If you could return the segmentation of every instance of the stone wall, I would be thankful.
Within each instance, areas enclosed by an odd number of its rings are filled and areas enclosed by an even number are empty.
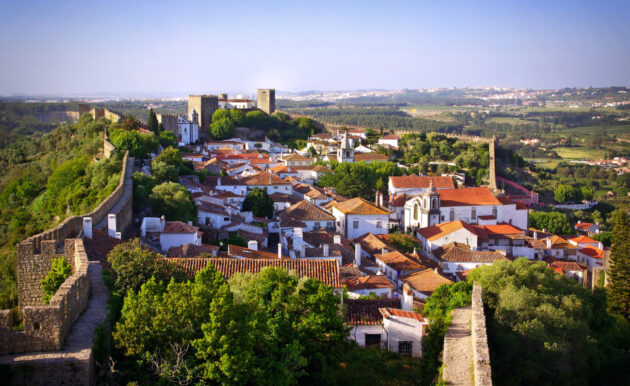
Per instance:
[[[190,117],[193,110],[195,110],[198,115],[200,136],[205,137],[210,125],[213,113],[218,109],[218,96],[214,95],[188,95],[188,107],[187,116]]]
[[[487,335],[486,324],[486,320],[482,296],[482,289],[480,285],[474,283],[472,295],[471,329],[472,335],[473,357],[473,362],[474,382],[475,386],[481,386],[492,385],[490,358]]]
[[[81,239],[66,239],[63,254],[56,254],[57,240],[47,240],[42,243],[42,253],[36,254],[33,240],[26,240],[18,245],[18,292],[24,327],[24,331],[12,331],[12,314],[10,310],[0,310],[0,354],[60,350],[68,333],[74,322],[87,306],[90,288],[90,283],[88,277],[88,259]],[[73,273],[60,287],[46,306],[41,300],[41,290],[40,283],[50,268],[52,258],[63,256],[73,267]]]
[[[173,132],[177,138],[179,130],[178,121],[178,115],[174,114],[156,114],[158,122],[162,124],[164,130],[167,131]]]
[[[115,151],[115,147],[114,146],[109,140],[108,134],[106,129],[105,128],[104,132],[103,151],[104,157],[108,159],[111,158],[111,154]]]
[[[489,173],[490,189],[497,191],[496,175],[495,150],[497,140],[495,136],[489,141]]]
[[[124,156],[122,164],[122,168],[118,186],[107,198],[103,200],[99,206],[89,213],[78,216],[72,216],[66,219],[55,228],[30,237],[25,241],[30,241],[34,244],[35,251],[41,251],[42,241],[49,240],[56,240],[61,242],[67,238],[75,237],[81,231],[83,224],[83,217],[92,217],[93,224],[99,223],[119,201],[123,197],[125,181],[127,177],[127,184],[129,184],[129,176],[127,176],[127,170],[132,166],[130,160],[133,160],[129,156],[127,151]],[[18,252],[18,261],[20,256]]]

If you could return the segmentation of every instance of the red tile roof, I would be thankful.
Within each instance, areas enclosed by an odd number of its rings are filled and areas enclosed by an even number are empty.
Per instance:
[[[355,162],[368,161],[387,161],[388,157],[387,156],[383,154],[373,153],[358,153],[354,154],[354,160]]]
[[[400,138],[399,136],[394,134],[390,134],[382,137],[379,139],[392,140],[399,140]]]
[[[194,278],[196,273],[210,264],[227,279],[231,278],[235,273],[258,273],[263,269],[269,267],[283,267],[290,271],[295,271],[298,276],[318,279],[328,286],[335,288],[341,288],[339,277],[339,268],[337,260],[303,260],[289,259],[285,260],[257,259],[208,258],[166,258],[166,260],[172,262],[180,264],[186,274],[190,278]]]
[[[452,281],[430,269],[427,269],[422,271],[411,273],[400,277],[400,280],[404,283],[408,284],[411,288],[426,295],[430,295],[438,286],[445,284],[451,284]]]
[[[199,227],[192,226],[180,221],[167,221],[165,224],[164,229],[162,233],[195,233],[199,231]]]
[[[392,316],[413,319],[417,320],[424,323],[425,321],[421,314],[416,312],[399,309],[391,308],[380,308],[379,310],[384,318],[389,318]]]
[[[278,214],[281,226],[303,227],[305,226],[304,221],[330,222],[335,221],[335,217],[313,204],[305,200],[303,200],[282,211]]]
[[[425,189],[429,187],[431,181],[433,182],[433,186],[437,189],[454,188],[453,181],[451,177],[443,177],[409,175],[407,176],[391,176],[390,179],[394,187],[399,188],[423,188]]]
[[[352,199],[338,203],[334,204],[334,208],[345,214],[360,215],[386,215],[390,212],[386,209],[376,206],[362,198],[357,197]]]
[[[575,228],[577,228],[585,231],[592,226],[593,226],[593,223],[582,222],[575,225]]]
[[[289,182],[273,174],[263,171],[257,173],[250,176],[244,177],[241,179],[246,185],[253,186],[258,186],[281,185],[290,185]]]
[[[211,255],[215,255],[219,250],[219,246],[212,245],[208,244],[203,244],[199,246],[192,244],[185,244],[187,245],[176,247],[171,247],[167,252],[167,257],[199,257],[203,253]]]
[[[237,258],[258,259],[273,259],[278,260],[278,255],[275,253],[265,251],[249,249],[247,248],[231,244],[228,247],[228,256]],[[290,258],[286,256],[282,256],[284,260]]]
[[[578,252],[597,259],[603,259],[604,257],[604,251],[598,248],[596,248],[591,246],[587,246],[583,248],[578,250]]]
[[[443,237],[451,233],[463,228],[474,234],[480,236],[479,231],[475,227],[464,222],[460,220],[448,222],[422,228],[418,231],[423,238],[429,241],[433,241]]]
[[[471,188],[453,189],[446,189],[438,190],[440,197],[440,203],[441,207],[459,206],[488,205],[502,205],[502,202],[486,187],[469,187]]]
[[[394,285],[388,280],[386,276],[382,275],[370,275],[357,278],[348,279],[344,283],[347,287],[349,291],[365,290],[374,289],[385,288],[389,288],[393,289]]]
[[[400,300],[390,299],[369,300],[357,299],[349,299],[344,301],[347,306],[347,311],[346,322],[351,325],[378,325],[382,324],[382,316],[378,308],[400,308]]]
[[[582,235],[574,238],[569,239],[568,241],[578,243],[576,244],[585,243],[593,243],[597,244],[599,242],[587,236]]]
[[[464,244],[456,243],[450,243],[444,246],[436,248],[432,253],[436,257],[444,261],[455,262],[473,262],[486,263],[493,262],[497,260],[501,260],[506,258],[504,255],[498,252],[486,251],[472,251],[470,247]]]
[[[412,260],[403,254],[397,251],[393,251],[385,254],[374,254],[374,258],[382,262],[393,269],[397,271],[406,271],[419,270],[425,268],[425,267],[418,263]]]

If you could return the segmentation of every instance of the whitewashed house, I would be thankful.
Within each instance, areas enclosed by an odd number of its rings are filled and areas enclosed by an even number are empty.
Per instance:
[[[389,225],[389,211],[384,208],[376,206],[361,198],[355,198],[338,203],[332,204],[332,213],[336,220],[336,226],[337,232],[347,238],[356,238],[366,233],[379,234],[384,234],[388,233]]]
[[[144,217],[141,226],[141,237],[151,244],[156,241],[159,241],[160,250],[165,253],[172,247],[179,247],[188,244],[199,246],[201,245],[202,232],[199,231],[199,227],[192,226],[192,223],[186,223],[179,221],[165,221],[164,215],[160,218],[152,217]]]
[[[378,139],[378,144],[392,147],[397,148],[399,147],[399,142],[400,138],[398,135],[392,134],[391,135],[387,135],[382,137]]]
[[[404,193],[410,196],[419,195],[429,190],[432,185],[435,190],[447,189],[451,189],[455,188],[452,178],[448,177],[422,176],[414,175],[410,175],[406,176],[390,176],[388,183],[388,191],[391,197]]]

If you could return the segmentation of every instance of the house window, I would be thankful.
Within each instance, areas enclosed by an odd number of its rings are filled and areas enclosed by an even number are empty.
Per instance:
[[[319,222],[315,222],[314,225],[315,228],[318,229],[320,228],[320,224]]]
[[[450,212],[450,220],[448,221],[454,221],[455,219],[454,209],[451,209]]]
[[[379,347],[380,345],[381,335],[379,334],[365,334],[365,346],[375,346]]]
[[[359,222],[358,220],[354,220],[353,223],[353,229],[358,229],[359,227]]]
[[[473,207],[471,211],[471,218],[472,220],[476,220],[476,208]]]
[[[228,217],[224,217],[224,221],[228,221],[231,219]]]
[[[404,355],[411,356],[412,352],[412,342],[410,341],[400,341],[398,344],[398,353],[402,355]]]
[[[441,221],[443,222],[445,218],[442,214],[441,217]]]
[[[211,218],[207,217],[205,219],[205,225],[209,225],[210,221],[210,219]]]
[[[376,228],[380,229],[381,227],[382,229],[382,221],[377,221],[376,226]]]

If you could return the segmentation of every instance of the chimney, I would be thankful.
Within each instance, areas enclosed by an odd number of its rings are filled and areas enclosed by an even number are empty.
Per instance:
[[[602,242],[598,242],[598,248],[602,250],[604,250],[604,247]]]
[[[333,240],[334,238],[334,244],[341,244],[341,235],[334,235]]]
[[[193,223],[192,221],[188,221],[187,223],[190,227],[191,225],[192,227]]]
[[[361,264],[361,253],[362,255],[361,245],[358,241],[355,245],[354,249],[355,251],[355,264],[358,266],[362,265]]]
[[[543,228],[542,232],[546,234],[547,232],[546,233],[546,228]]]
[[[116,232],[115,234],[115,238],[121,240],[122,236],[121,232]]]
[[[92,239],[92,218],[90,217],[83,217],[83,229],[84,237],[89,238],[87,239]]]
[[[538,239],[538,235],[537,231],[534,231],[533,234],[533,239],[536,240]]]
[[[217,186],[221,186],[221,178],[220,175],[217,179]]]
[[[418,255],[417,250],[417,249],[415,246],[413,249],[413,255]]]
[[[581,224],[581,220],[578,220],[578,224]]]
[[[306,246],[305,244],[301,244],[300,247],[300,257],[305,258],[303,257],[307,257],[305,256],[306,250]]]
[[[249,240],[248,243],[248,249],[254,250],[258,250],[258,242],[255,240]]]
[[[282,259],[282,244],[280,243],[278,243],[278,259]]]
[[[325,257],[329,256],[329,246],[328,244],[324,244],[323,247],[323,254]]]
[[[108,214],[108,235],[111,237],[116,238],[117,226],[117,222],[116,215],[114,214]]]
[[[388,253],[390,251],[386,248],[385,247],[381,248],[381,254],[383,254],[383,255]]]
[[[402,291],[401,305],[401,309],[407,311],[413,311],[413,292],[409,286],[406,282],[403,286]]]
[[[160,231],[163,231],[165,226],[165,221],[166,223],[165,217],[163,214],[160,218]]]
[[[549,236],[546,240],[547,249],[551,249],[552,245],[551,239]]]
[[[434,267],[434,272],[437,274],[439,274],[437,266],[435,269]]]

